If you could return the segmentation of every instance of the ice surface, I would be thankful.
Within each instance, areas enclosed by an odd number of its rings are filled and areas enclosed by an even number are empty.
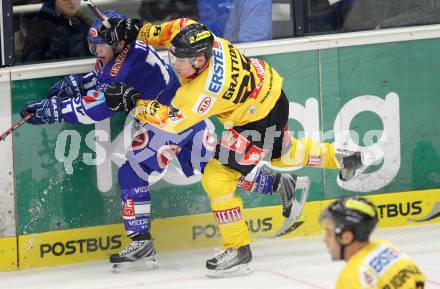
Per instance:
[[[110,271],[110,265],[106,262],[100,262],[32,270],[0,273],[0,288],[8,289],[25,288],[40,289],[44,288],[53,289],[132,289],[152,288],[157,289],[167,288],[210,289],[239,289],[243,288],[256,289],[266,289],[270,288],[283,289],[334,288],[334,283],[338,273],[342,268],[345,262],[331,262],[321,236],[317,237],[259,241],[252,244],[254,273],[251,275],[226,279],[210,279],[205,276],[205,260],[213,256],[214,248],[174,253],[159,254],[160,268],[152,271],[144,271],[117,273]],[[381,229],[374,233],[373,239],[386,239],[392,242],[414,258],[427,276],[426,288],[440,288],[440,224],[399,228]]]

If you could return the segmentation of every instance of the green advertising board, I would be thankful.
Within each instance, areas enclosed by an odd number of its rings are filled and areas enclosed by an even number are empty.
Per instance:
[[[334,141],[341,147],[352,149],[360,149],[366,154],[369,167],[359,179],[342,184],[337,182],[337,171],[307,168],[295,171],[299,175],[309,175],[312,179],[309,201],[331,199],[343,195],[388,193],[420,190],[440,187],[440,123],[437,110],[440,106],[438,72],[440,68],[440,40],[433,39],[326,49],[263,56],[284,78],[284,89],[291,103],[289,127],[295,137],[307,135],[317,140]],[[117,172],[122,160],[111,153],[118,151],[118,140],[124,124],[124,115],[119,115],[106,124],[94,125],[82,125],[61,124],[42,126],[25,125],[15,134],[14,153],[15,162],[18,226],[18,234],[28,234],[122,222],[119,216],[120,205]],[[151,187],[153,218],[173,217],[210,212],[209,202],[197,177],[187,180],[181,178],[176,169],[171,168],[165,175],[156,177],[157,182]],[[47,90],[58,78],[53,77],[28,80],[15,80],[12,87],[13,121],[19,120],[19,112],[26,101],[44,97]],[[107,162],[99,166],[93,165],[93,160],[100,159],[93,141],[96,137],[94,131],[97,127],[107,132]],[[278,204],[277,196],[264,196],[240,192],[245,201],[245,207],[253,208]],[[79,149],[73,156],[68,148],[79,144]]]

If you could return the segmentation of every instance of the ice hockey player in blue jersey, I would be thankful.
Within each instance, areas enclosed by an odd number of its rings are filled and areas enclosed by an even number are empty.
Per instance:
[[[91,124],[113,116],[117,112],[130,113],[135,103],[116,93],[111,84],[123,82],[136,89],[142,99],[153,99],[168,106],[180,84],[174,72],[163,60],[152,47],[136,41],[137,31],[131,35],[129,31],[124,35],[114,35],[115,41],[109,45],[105,43],[98,33],[102,25],[97,19],[90,28],[88,38],[90,50],[97,56],[97,68],[87,75],[70,75],[55,84],[48,92],[47,99],[28,101],[21,114],[35,113],[27,122],[35,125],[65,122],[77,124]],[[168,133],[151,126],[141,126],[137,124],[130,149],[126,154],[127,162],[119,168],[118,179],[121,190],[122,215],[127,235],[133,241],[118,253],[109,256],[114,270],[156,268],[158,263],[150,232],[151,220],[151,201],[148,178],[152,172],[162,172],[173,157],[177,158],[185,175],[192,176],[195,170],[202,172],[207,161],[212,157],[215,143],[210,143],[215,139],[204,121],[179,134]],[[240,188],[265,194],[280,191],[283,207],[283,215],[288,216],[293,206],[296,178],[292,175],[259,171],[251,178],[237,180]],[[108,18],[126,20],[125,16],[115,11],[103,12]]]
[[[47,99],[27,102],[23,115],[32,112],[36,115],[27,121],[32,124],[56,123],[63,121],[76,124],[90,124],[109,118],[119,111],[129,112],[132,108],[111,105],[112,99],[106,100],[104,93],[113,83],[122,81],[136,88],[144,99],[155,99],[162,104],[170,104],[171,100],[180,84],[174,73],[153,48],[140,42],[131,43],[125,39],[117,39],[109,46],[97,34],[102,24],[97,19],[90,28],[88,38],[90,50],[97,56],[97,68],[91,73],[84,75],[68,75],[49,90]],[[172,157],[177,157],[184,173],[188,176],[193,175],[195,169],[201,171],[212,154],[205,146],[209,136],[205,122],[201,122],[183,133],[178,135],[163,132],[153,127],[143,127],[136,130],[130,150],[126,154],[127,162],[119,168],[118,179],[121,190],[122,214],[127,235],[133,241],[119,253],[109,256],[115,270],[139,268],[155,268],[158,263],[150,232],[150,212],[151,200],[148,181],[148,177],[153,171],[162,172]],[[105,16],[127,20],[125,16],[115,11],[106,11]],[[199,159],[191,161],[190,153],[193,145],[199,149]]]

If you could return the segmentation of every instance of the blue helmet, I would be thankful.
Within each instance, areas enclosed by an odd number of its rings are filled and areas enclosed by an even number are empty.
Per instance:
[[[89,30],[87,38],[90,50],[93,55],[96,55],[96,45],[99,44],[106,44],[106,43],[98,34],[98,33],[102,26],[102,22],[98,19],[95,19]],[[115,18],[123,20],[127,20],[128,18],[124,15],[119,12],[112,10],[107,10],[102,13],[107,17],[110,18]]]

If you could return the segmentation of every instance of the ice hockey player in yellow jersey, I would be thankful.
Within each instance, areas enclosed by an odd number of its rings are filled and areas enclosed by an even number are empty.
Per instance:
[[[424,289],[425,277],[413,259],[402,252],[388,241],[369,241],[370,236],[378,221],[378,216],[375,206],[365,198],[355,197],[349,197],[335,201],[321,213],[320,220],[324,227],[325,235],[324,240],[333,261],[344,259],[347,263],[337,279],[336,289],[407,289]]]
[[[309,138],[297,139],[289,136],[288,129],[289,102],[282,89],[282,78],[273,67],[263,60],[247,57],[227,40],[215,36],[201,24],[187,18],[181,18],[157,25],[147,24],[140,29],[137,38],[147,44],[168,49],[169,61],[178,75],[182,85],[178,90],[169,107],[153,101],[136,100],[133,89],[128,89],[123,85],[114,88],[113,95],[120,93],[122,101],[136,101],[136,118],[145,123],[153,124],[167,131],[178,133],[211,116],[216,116],[226,129],[218,141],[214,158],[209,161],[203,172],[202,184],[210,199],[213,212],[218,225],[223,244],[224,250],[206,263],[209,276],[227,276],[245,274],[253,271],[249,265],[252,258],[249,233],[243,215],[243,205],[241,197],[236,193],[237,179],[248,174],[261,160],[270,161],[273,166],[304,166],[335,169],[340,169],[339,179],[345,181],[354,177],[362,165],[362,156],[360,152],[338,151],[330,144],[316,142]],[[128,21],[115,23],[113,31],[107,31],[110,40],[123,33],[133,33],[133,25]],[[289,187],[295,191],[296,178],[278,180],[274,188],[281,186]]]

